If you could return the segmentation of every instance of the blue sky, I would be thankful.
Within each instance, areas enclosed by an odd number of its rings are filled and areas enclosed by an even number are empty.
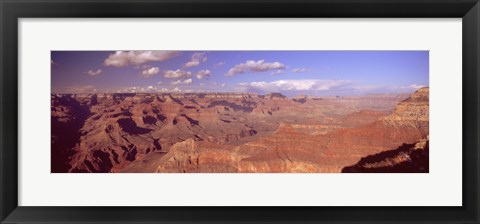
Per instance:
[[[262,94],[273,92],[279,92],[287,96],[304,95],[318,96],[333,95],[359,95],[375,93],[397,93],[412,92],[421,87],[429,85],[429,51],[423,51],[115,51],[51,51],[52,91],[58,93],[92,93],[115,92],[254,92]]]

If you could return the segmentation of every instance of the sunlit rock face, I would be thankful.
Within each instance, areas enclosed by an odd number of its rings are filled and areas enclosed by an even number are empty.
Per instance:
[[[405,144],[415,144],[428,137],[428,87],[420,89],[413,94],[383,94],[349,97],[315,97],[301,96],[290,98],[275,93],[266,95],[239,93],[131,94],[108,94],[52,95],[51,117],[52,121],[52,172],[269,172],[341,172],[344,168],[356,165],[362,158],[398,148]]]

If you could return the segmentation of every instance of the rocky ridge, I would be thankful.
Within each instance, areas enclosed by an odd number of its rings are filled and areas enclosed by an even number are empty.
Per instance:
[[[348,99],[299,97],[291,99],[278,94],[263,95],[228,93],[196,94],[78,94],[52,95],[52,164],[64,164],[60,166],[52,166],[52,172],[341,172],[342,168],[356,163],[362,157],[397,147],[404,143],[412,143],[428,134],[428,88],[418,91],[409,98],[403,94],[371,97],[374,101],[359,97],[353,97]],[[59,126],[70,127],[75,138],[66,139]],[[376,108],[369,109],[372,103]],[[54,139],[64,139],[60,142]]]

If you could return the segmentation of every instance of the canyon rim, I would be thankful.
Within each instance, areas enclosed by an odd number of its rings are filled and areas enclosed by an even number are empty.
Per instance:
[[[154,50],[150,51],[51,51],[51,173],[300,173],[429,173],[429,51],[167,51]]]

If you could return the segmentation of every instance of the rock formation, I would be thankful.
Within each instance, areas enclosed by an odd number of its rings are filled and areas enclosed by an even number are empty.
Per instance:
[[[393,173],[397,172],[402,173],[410,173],[429,172],[429,141],[426,139],[420,139],[419,142],[412,144],[404,144],[398,148],[393,150],[385,151],[372,155],[363,158],[355,165],[343,168],[341,172],[348,173]]]
[[[280,94],[261,95],[240,93],[119,94],[52,95],[52,172],[329,172],[340,172],[359,163],[361,159],[400,147],[405,144],[410,145],[428,137],[428,88],[424,88],[411,95],[399,94],[372,95],[361,97],[316,97],[301,96],[290,99]]]

